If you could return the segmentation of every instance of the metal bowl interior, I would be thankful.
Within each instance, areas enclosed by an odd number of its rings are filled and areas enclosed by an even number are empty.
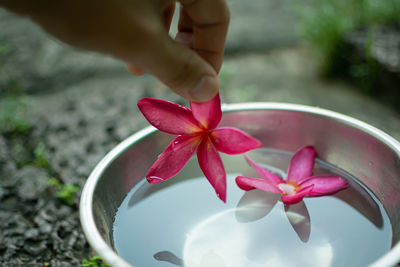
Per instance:
[[[392,249],[386,254],[371,265],[375,267],[392,266],[400,261],[400,143],[381,131],[367,124],[344,115],[322,109],[292,104],[264,103],[244,103],[224,106],[224,114],[221,125],[237,127],[261,140],[264,146],[283,150],[292,151],[305,144],[313,145],[317,150],[320,158],[346,171],[356,177],[374,193],[385,207],[392,225],[393,235]],[[127,266],[132,266],[117,255],[113,248],[112,230],[114,217],[119,206],[126,195],[135,184],[141,181],[159,153],[163,151],[173,137],[156,130],[152,127],[148,127],[125,140],[104,157],[91,174],[83,190],[80,205],[80,216],[83,229],[90,244],[105,261],[116,267]]]

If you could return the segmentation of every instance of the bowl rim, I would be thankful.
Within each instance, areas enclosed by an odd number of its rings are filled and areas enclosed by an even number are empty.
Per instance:
[[[153,126],[149,126],[130,136],[121,142],[103,157],[88,177],[81,194],[79,209],[79,215],[83,231],[87,240],[91,246],[103,260],[112,266],[125,267],[136,267],[123,259],[105,242],[97,228],[95,223],[93,211],[93,197],[96,186],[101,176],[105,170],[112,162],[132,145],[143,138],[157,131]],[[223,112],[262,110],[280,110],[310,113],[334,119],[367,133],[373,136],[390,147],[400,157],[400,143],[394,138],[382,131],[364,122],[346,115],[325,109],[317,107],[295,104],[271,102],[244,102],[246,103],[226,104],[222,104],[222,108]],[[399,242],[391,248],[390,251],[369,265],[369,267],[386,267],[396,265],[400,260],[400,242]]]

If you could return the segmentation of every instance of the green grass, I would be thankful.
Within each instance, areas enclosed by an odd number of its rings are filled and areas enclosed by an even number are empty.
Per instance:
[[[0,100],[0,134],[17,135],[27,135],[33,127],[33,125],[28,117],[28,113],[29,99],[24,97],[7,96]]]
[[[57,178],[53,177],[50,177],[47,182],[50,187],[55,191],[57,198],[58,198],[68,205],[73,205],[78,189],[79,189],[78,186],[71,184],[64,184],[60,182]]]
[[[46,169],[50,169],[50,165],[47,154],[46,153],[46,146],[43,142],[39,142],[33,152],[34,156],[33,165],[37,166],[38,167]]]
[[[5,44],[1,44],[0,42],[0,55],[3,55],[7,50],[7,46]]]
[[[35,144],[34,140],[32,143],[20,140],[21,138],[17,138],[13,143],[13,150],[17,153],[25,153],[26,157],[20,157],[18,162],[16,161],[18,167],[21,168],[28,165],[33,166],[44,169],[46,169],[49,173],[53,172],[51,168],[50,163],[48,158],[46,145],[42,142]],[[23,138],[24,139],[29,138],[29,136]],[[12,138],[9,140],[13,140]]]
[[[84,259],[82,262],[81,266],[84,267],[102,267],[111,266],[103,262],[103,261],[100,256],[93,256],[89,258],[89,260]]]

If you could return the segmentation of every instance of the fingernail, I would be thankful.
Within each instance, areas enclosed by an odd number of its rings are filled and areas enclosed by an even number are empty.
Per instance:
[[[204,76],[189,90],[189,94],[192,99],[192,101],[199,102],[203,102],[207,101],[211,99],[217,94],[219,87],[219,82],[216,78],[209,76]]]

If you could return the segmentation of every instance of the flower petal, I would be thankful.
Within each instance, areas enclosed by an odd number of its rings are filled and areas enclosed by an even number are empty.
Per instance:
[[[345,179],[338,176],[332,175],[316,175],[318,176],[313,176],[303,181],[300,185],[301,188],[306,187],[312,185],[314,185],[313,189],[310,193],[309,196],[318,196],[331,195],[336,193],[342,190],[347,188],[349,185],[347,181]]]
[[[191,134],[202,131],[197,120],[193,116],[191,110],[183,106],[167,101],[157,99],[149,98],[143,98],[138,102],[138,106],[140,110],[148,121],[155,127],[160,130],[167,133],[174,134]]]
[[[217,94],[214,98],[206,102],[202,103],[190,102],[190,106],[194,117],[205,129],[210,129],[208,130],[214,129],[216,128],[221,120],[222,116],[221,106],[221,102],[219,94]]]
[[[248,191],[256,188],[267,192],[278,193],[282,193],[275,183],[271,183],[267,181],[262,179],[249,177],[243,176],[237,176],[235,180],[238,186],[243,190]]]
[[[262,147],[262,143],[258,140],[252,137],[246,133],[236,128],[230,127],[223,127],[215,129],[211,132],[210,136],[213,143],[218,151],[231,155],[244,153],[254,149]]]
[[[315,159],[316,154],[315,149],[311,146],[306,146],[297,150],[291,159],[288,169],[287,178],[287,182],[294,182],[301,183],[304,179],[309,177],[312,175]]]
[[[303,200],[304,197],[309,195],[313,188],[313,185],[310,185],[310,186],[302,188],[300,191],[293,195],[282,195],[281,199],[284,204],[287,205],[291,205],[296,204]]]
[[[177,174],[186,164],[191,157],[192,157],[200,143],[201,139],[197,136],[178,136],[173,140],[165,150],[159,157],[147,173],[146,177],[149,183],[156,183],[161,182],[170,178]]]
[[[256,163],[249,157],[246,155],[244,155],[245,158],[249,165],[263,178],[270,183],[276,184],[280,183],[285,182],[285,181],[276,175],[269,171],[270,170],[265,169]]]
[[[219,155],[216,149],[208,137],[206,137],[202,142],[199,147],[197,153],[200,168],[201,168],[204,174],[217,193],[217,196],[224,202],[226,202],[226,175],[222,160]]]
[[[235,181],[239,188],[245,191],[249,191],[254,189],[257,188],[252,185],[252,181],[250,181],[250,179],[254,179],[261,180],[261,179],[254,178],[242,176],[237,176],[235,179]]]

